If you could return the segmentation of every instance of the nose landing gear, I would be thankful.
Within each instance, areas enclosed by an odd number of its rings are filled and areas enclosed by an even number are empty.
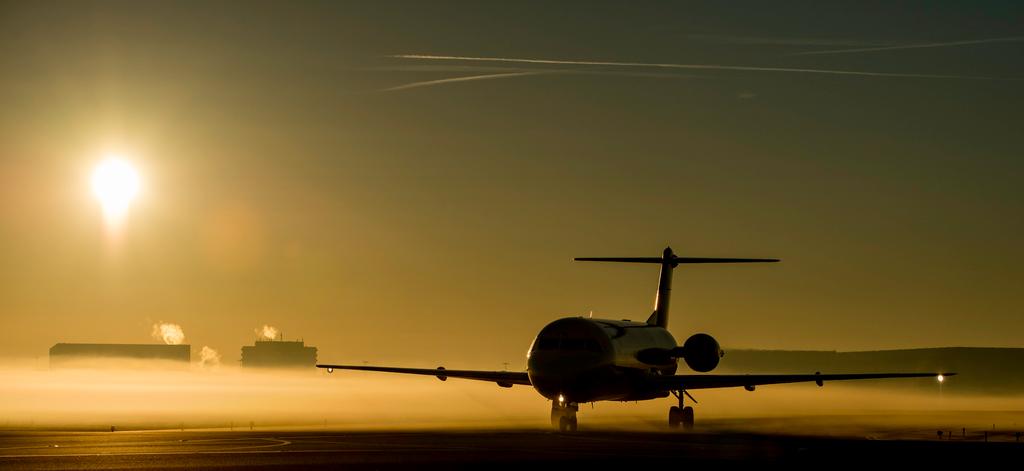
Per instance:
[[[552,427],[557,429],[562,432],[575,432],[578,427],[576,412],[578,411],[578,404],[557,400],[552,401],[551,418],[551,423]]]
[[[684,398],[689,394],[684,390],[672,391],[672,393],[678,400],[680,406],[672,406],[669,411],[668,420],[670,428],[677,429],[681,426],[684,430],[689,431],[693,429],[694,425],[694,412],[692,407],[688,406],[684,406]]]

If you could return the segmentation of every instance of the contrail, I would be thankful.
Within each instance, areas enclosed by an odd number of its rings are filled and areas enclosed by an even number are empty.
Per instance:
[[[417,82],[397,86],[381,90],[382,91],[395,91],[446,84],[453,83],[483,80],[507,78],[547,74],[552,72],[538,71],[529,71],[525,72],[519,72],[492,74],[459,77]]]
[[[537,75],[596,75],[653,78],[669,78],[678,79],[703,78],[698,76],[675,73],[625,72],[618,71],[557,69],[531,70],[520,68],[490,68],[482,67],[483,70],[515,70],[519,72],[513,72],[450,78],[416,82],[380,90],[381,91],[394,91],[452,83],[479,80],[495,79]],[[473,70],[473,65],[455,69],[459,71],[466,71]]]
[[[887,46],[856,48],[801,52],[788,54],[792,56],[807,55],[814,55],[837,54],[867,52],[910,49],[934,48],[967,45],[1024,41],[1024,37],[1008,37],[1006,38],[997,38],[944,42]]]
[[[485,57],[450,56],[435,55],[404,54],[388,56],[395,58],[421,60],[497,62],[553,65],[573,65],[623,67],[639,67],[696,70],[716,70],[770,72],[799,73],[850,76],[886,77],[909,78],[949,79],[998,80],[993,77],[954,75],[898,73],[821,69],[775,67],[741,66],[702,64],[653,63],[631,62],[565,60],[519,58]],[[462,79],[493,78],[490,76],[481,76]],[[495,74],[501,76],[505,76],[510,74]],[[443,83],[448,80],[460,80],[458,79],[446,79]]]
[[[440,64],[416,64],[361,66],[343,67],[344,70],[371,71],[394,72],[472,72],[476,73],[489,72],[493,73],[531,71],[535,70],[518,66],[494,65],[489,66],[468,64],[466,65],[460,65],[445,63]]]

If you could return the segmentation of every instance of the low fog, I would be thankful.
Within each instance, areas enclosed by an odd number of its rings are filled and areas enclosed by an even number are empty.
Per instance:
[[[164,365],[118,361],[82,368],[45,368],[38,365],[9,363],[0,368],[0,426],[9,429],[73,429],[80,430],[212,428],[321,427],[346,429],[485,428],[548,428],[549,403],[528,387],[499,388],[495,384],[455,379],[443,382],[431,377],[340,371],[329,374],[322,370],[253,370],[202,361],[188,366],[170,362]],[[985,429],[1012,429],[1023,423],[1024,398],[956,395],[954,377],[930,394],[860,387],[853,388],[839,384],[762,386],[753,393],[738,389],[693,391],[699,430],[834,434],[880,433],[888,430]],[[665,415],[674,398],[634,403],[601,403],[580,405],[580,421],[584,428],[665,430]]]

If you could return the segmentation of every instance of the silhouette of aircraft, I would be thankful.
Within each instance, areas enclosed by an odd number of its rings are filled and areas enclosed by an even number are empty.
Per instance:
[[[543,328],[535,338],[527,355],[527,371],[522,372],[403,368],[397,367],[317,364],[329,372],[336,370],[357,370],[434,376],[443,381],[454,378],[493,382],[502,387],[517,385],[532,386],[540,395],[552,401],[551,424],[562,431],[575,431],[577,427],[576,413],[580,403],[603,401],[641,401],[674,396],[679,403],[669,409],[668,422],[671,428],[693,429],[694,409],[683,404],[686,397],[696,402],[687,390],[742,387],[751,392],[759,385],[807,382],[814,382],[820,387],[827,381],[930,377],[942,378],[956,373],[899,373],[744,375],[677,374],[678,360],[683,360],[690,369],[701,374],[715,370],[724,352],[713,336],[703,333],[692,334],[680,347],[667,329],[673,269],[679,264],[779,262],[777,259],[719,258],[677,257],[668,246],[661,257],[618,257],[574,258],[579,261],[659,264],[661,271],[654,311],[646,322],[570,317],[555,320]]]

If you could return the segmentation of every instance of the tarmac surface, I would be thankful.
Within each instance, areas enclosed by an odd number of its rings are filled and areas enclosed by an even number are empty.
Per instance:
[[[0,432],[0,469],[171,469],[246,468],[310,469],[321,468],[379,469],[438,467],[453,468],[520,468],[533,465],[582,466],[600,469],[656,465],[731,464],[781,464],[819,467],[862,465],[878,466],[894,462],[919,466],[977,466],[984,463],[1017,462],[1024,457],[1024,443],[1009,441],[998,442],[850,437],[815,437],[771,434],[592,431],[568,433],[534,430],[351,432],[352,431],[183,431],[111,432]]]

